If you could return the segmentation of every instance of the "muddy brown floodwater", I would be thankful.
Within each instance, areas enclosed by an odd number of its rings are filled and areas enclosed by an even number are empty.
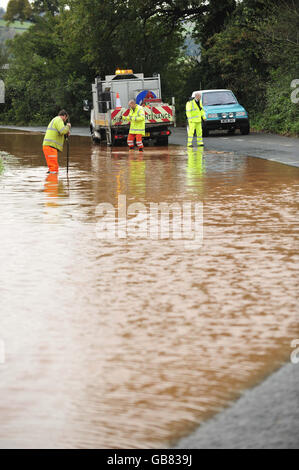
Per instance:
[[[87,138],[71,137],[71,166],[68,180],[63,157],[59,177],[48,176],[41,151],[42,135],[0,131],[0,148],[5,170],[0,174],[0,282],[0,341],[6,357],[0,364],[0,446],[100,448],[152,448],[170,445],[290,358],[290,341],[299,337],[297,298],[298,250],[298,193],[299,169],[264,160],[225,153],[213,153],[177,146],[166,148],[146,148],[142,157],[135,151],[130,157],[126,148],[93,147]],[[150,202],[203,203],[203,245],[190,249],[185,240],[152,239],[148,238],[103,240],[100,236],[98,204],[105,202],[117,207],[118,195],[126,195],[127,203],[142,202],[148,209]]]

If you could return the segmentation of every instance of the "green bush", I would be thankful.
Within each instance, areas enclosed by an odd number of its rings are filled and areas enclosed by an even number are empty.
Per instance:
[[[271,73],[271,80],[268,82],[266,90],[266,99],[264,108],[262,109],[251,117],[251,126],[259,130],[287,135],[295,135],[299,136],[299,105],[295,103],[292,103],[291,94],[293,90],[291,87],[291,83],[295,78],[299,78],[299,73],[293,72],[285,72],[284,69],[279,69]]]

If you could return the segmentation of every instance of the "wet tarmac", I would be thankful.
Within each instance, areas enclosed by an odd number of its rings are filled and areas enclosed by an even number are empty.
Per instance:
[[[5,347],[5,360],[0,366],[0,441],[23,447],[146,448],[167,446],[189,432],[246,389],[276,369],[289,358],[291,340],[299,337],[297,297],[298,249],[298,169],[269,161],[235,155],[230,152],[194,149],[177,146],[146,148],[143,154],[122,147],[110,149],[92,145],[86,137],[73,136],[71,143],[71,165],[68,179],[63,155],[59,176],[47,174],[41,150],[42,136],[1,130],[0,135],[0,154],[5,163],[0,178],[1,253],[0,276],[0,339]],[[203,242],[196,248],[186,239],[156,239],[139,232],[139,237],[102,239],[98,204],[105,203],[117,208],[121,196],[125,196],[127,204],[142,203],[146,211],[152,203],[203,204]]]
[[[268,377],[257,386],[245,391],[239,399],[231,403],[229,407],[225,408],[206,422],[202,423],[195,431],[177,443],[177,448],[184,449],[292,449],[299,449],[299,369],[298,364],[289,362]]]

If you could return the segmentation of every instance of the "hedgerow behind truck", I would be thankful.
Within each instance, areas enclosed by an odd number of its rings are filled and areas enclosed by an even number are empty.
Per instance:
[[[175,126],[175,112],[174,97],[171,105],[162,102],[161,91],[160,75],[145,78],[143,73],[138,74],[134,74],[132,70],[117,70],[114,75],[107,75],[104,81],[97,77],[92,85],[92,106],[90,120],[90,129],[93,142],[98,143],[104,141],[107,145],[111,146],[118,142],[126,141],[129,129],[128,121],[122,120],[122,115],[129,114],[128,105],[129,100],[134,99],[138,104],[143,106],[146,118],[145,125],[145,135],[144,140],[152,139],[157,145],[168,145],[168,137],[171,133],[169,128]],[[84,110],[89,111],[88,101],[84,101]]]

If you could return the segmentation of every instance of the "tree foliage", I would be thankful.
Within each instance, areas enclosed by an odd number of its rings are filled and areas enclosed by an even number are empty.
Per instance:
[[[26,21],[31,19],[32,17],[32,8],[28,0],[10,0],[7,6],[7,10],[4,16],[3,17],[6,21],[10,22],[17,21]]]
[[[34,0],[32,3],[32,7],[35,14],[47,13],[53,15],[54,15],[59,12],[61,7],[63,7],[63,6],[65,2],[63,2],[59,0]]]
[[[184,109],[186,100],[196,88],[231,88],[255,119],[270,129],[269,120],[276,121],[277,130],[298,129],[289,122],[297,117],[296,104],[290,103],[287,91],[291,78],[299,78],[298,0],[245,0],[241,1],[234,0],[142,0],[43,0],[10,0],[6,15],[6,21],[31,19],[32,25],[29,31],[9,42],[10,66],[5,78],[7,100],[1,119],[12,122],[46,124],[51,116],[61,107],[67,108],[75,122],[83,122],[86,117],[81,110],[82,100],[90,97],[91,83],[97,75],[112,74],[117,67],[130,68],[149,76],[156,72],[161,74],[164,100],[176,96],[179,121],[184,121]],[[201,62],[186,56],[184,48],[184,34],[186,24],[192,25],[193,40],[201,45]],[[275,118],[264,119],[277,108],[277,102],[281,110],[279,125]],[[277,95],[282,87],[281,98],[277,100]]]

